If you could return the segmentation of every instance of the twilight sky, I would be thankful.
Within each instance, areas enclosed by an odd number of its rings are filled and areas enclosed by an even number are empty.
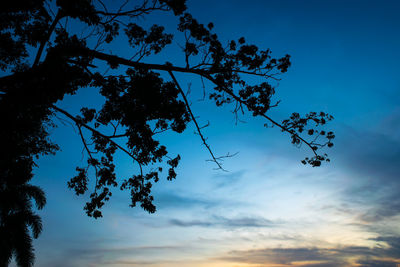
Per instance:
[[[83,210],[85,197],[76,197],[66,186],[67,180],[74,175],[75,167],[85,162],[79,137],[71,126],[56,120],[59,125],[53,132],[53,139],[62,149],[56,156],[40,159],[34,182],[46,191],[48,204],[39,214],[43,217],[44,231],[35,244],[38,266],[50,267],[97,266],[166,266],[255,267],[278,266],[399,266],[400,258],[400,78],[398,65],[400,61],[400,1],[358,1],[232,0],[204,1],[188,0],[189,11],[202,23],[214,22],[215,30],[223,40],[236,39],[241,36],[263,48],[270,48],[276,57],[292,55],[292,65],[277,87],[275,99],[281,101],[279,107],[270,111],[270,115],[278,120],[284,119],[293,112],[324,111],[336,117],[329,125],[336,133],[335,146],[329,152],[332,162],[319,168],[304,166],[300,162],[310,151],[292,146],[289,137],[275,128],[264,128],[262,120],[246,116],[241,119],[247,122],[236,125],[229,108],[218,109],[210,102],[197,102],[201,95],[201,82],[189,76],[177,75],[184,88],[191,82],[192,109],[200,118],[200,122],[212,124],[203,130],[216,155],[239,152],[236,156],[225,161],[224,166],[229,172],[215,171],[205,148],[191,125],[184,134],[167,134],[161,137],[172,153],[180,153],[182,159],[175,182],[161,181],[153,188],[158,210],[155,214],[148,214],[140,208],[129,208],[129,193],[116,191],[103,211],[104,218],[96,220],[87,217]],[[86,87],[77,95],[68,97],[58,105],[76,114],[80,103],[101,104],[91,89]],[[157,14],[142,22],[163,24],[173,32],[177,18]],[[185,65],[175,43],[161,58],[161,62],[170,61],[177,65]],[[119,177],[130,175],[134,169],[130,160],[122,156],[117,162]],[[119,55],[125,55],[122,46]]]

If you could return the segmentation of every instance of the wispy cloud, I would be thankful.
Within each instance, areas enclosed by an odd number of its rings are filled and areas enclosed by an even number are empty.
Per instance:
[[[400,197],[395,194],[391,194],[391,195],[383,197],[377,202],[375,206],[372,207],[368,210],[359,216],[360,219],[366,222],[372,223],[374,222],[378,222],[384,220],[384,219],[396,216],[400,214]]]
[[[187,220],[173,219],[169,220],[169,223],[174,226],[187,227],[199,226],[202,227],[215,227],[232,228],[236,228],[267,227],[274,227],[282,223],[272,221],[261,217],[242,217],[230,218],[219,216],[213,216],[206,220]]]
[[[360,260],[356,263],[360,264],[365,267],[398,267],[398,262],[391,261],[377,260],[365,259],[367,260]]]
[[[351,246],[332,248],[320,248],[316,247],[310,248],[303,247],[293,248],[270,248],[250,250],[240,251],[236,250],[230,252],[226,255],[217,259],[225,261],[252,264],[258,264],[261,266],[270,266],[270,264],[278,264],[290,266],[319,266],[323,267],[334,266],[354,266],[357,264],[364,266],[398,266],[400,262],[400,237],[379,237],[374,241],[382,241],[387,245],[383,246],[378,244],[372,248],[364,246]]]
[[[220,201],[203,198],[183,195],[171,193],[167,193],[163,192],[165,193],[160,193],[156,195],[155,203],[157,207],[161,209],[168,208],[192,208],[196,207],[211,208],[221,204]]]
[[[244,170],[240,170],[242,171],[237,171],[228,173],[218,174],[214,175],[215,180],[216,182],[216,186],[219,188],[228,186],[236,183],[244,176],[245,172]]]
[[[359,215],[359,220],[370,223],[377,222],[400,214],[400,196],[398,193],[400,190],[400,141],[394,137],[398,133],[389,134],[389,129],[377,129],[375,132],[371,131],[360,131],[350,127],[343,127],[339,132],[338,147],[336,153],[339,155],[336,160],[337,164],[351,177],[351,181],[347,181],[347,185],[342,191],[342,201],[353,206],[359,206],[363,207],[362,211]],[[390,122],[394,121],[400,118],[390,118]]]

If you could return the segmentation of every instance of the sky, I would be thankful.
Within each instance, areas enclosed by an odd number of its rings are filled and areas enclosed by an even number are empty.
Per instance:
[[[62,147],[57,155],[40,159],[33,183],[42,187],[46,193],[48,204],[39,213],[43,219],[43,233],[35,242],[36,266],[134,266],[255,267],[278,266],[400,266],[400,78],[398,65],[400,61],[400,1],[340,1],[278,0],[274,1],[238,0],[202,1],[188,0],[188,11],[202,23],[214,22],[216,32],[222,40],[236,39],[244,35],[247,41],[272,50],[274,56],[291,55],[292,67],[281,77],[274,100],[281,100],[278,107],[271,110],[269,115],[281,121],[294,112],[325,111],[335,117],[329,126],[335,133],[334,147],[328,151],[332,162],[317,168],[302,165],[300,161],[311,152],[304,147],[298,148],[290,144],[290,137],[275,128],[263,128],[264,121],[247,116],[241,118],[246,122],[236,124],[229,108],[217,108],[211,102],[195,100],[202,94],[201,82],[193,77],[176,74],[185,89],[191,82],[192,109],[202,123],[211,122],[204,132],[215,154],[239,153],[223,162],[227,172],[215,169],[206,150],[192,125],[181,135],[168,133],[161,137],[171,152],[182,156],[177,179],[171,182],[162,180],[153,187],[157,213],[149,214],[139,208],[129,208],[129,192],[116,192],[106,205],[101,219],[88,218],[83,210],[86,197],[78,197],[67,189],[67,180],[74,175],[75,167],[85,162],[79,137],[71,126],[57,121],[58,127],[52,130],[52,139]],[[91,88],[84,88],[76,95],[68,97],[57,105],[76,114],[80,103],[101,104]],[[129,159],[119,156],[117,170],[120,177],[131,175],[135,168]],[[154,15],[141,23],[157,23],[172,27],[177,20],[170,16]],[[162,60],[185,66],[174,43]],[[129,56],[130,51],[121,48],[119,54]]]

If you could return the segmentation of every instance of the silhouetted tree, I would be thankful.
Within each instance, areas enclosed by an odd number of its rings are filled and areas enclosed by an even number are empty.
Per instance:
[[[288,55],[278,59],[272,57],[270,49],[260,50],[257,46],[247,43],[243,37],[223,44],[212,30],[214,24],[202,25],[186,11],[185,0],[144,0],[140,3],[127,1],[117,7],[116,1],[86,0],[13,0],[3,5],[0,12],[0,67],[3,73],[0,79],[1,147],[0,176],[0,224],[1,264],[6,265],[14,254],[20,267],[33,265],[34,256],[29,228],[36,239],[41,230],[41,220],[33,211],[31,200],[35,201],[39,209],[45,205],[44,195],[40,188],[28,184],[31,179],[35,160],[41,155],[54,154],[58,147],[48,139],[48,129],[52,127],[52,118],[58,113],[73,123],[77,129],[88,157],[86,166],[76,167],[77,175],[68,181],[68,186],[78,195],[86,193],[89,187],[88,168],[94,169],[94,184],[89,201],[84,208],[88,215],[97,218],[102,216],[100,209],[111,196],[113,186],[130,191],[132,208],[138,204],[148,212],[155,212],[151,188],[165,168],[168,181],[174,179],[180,156],[169,157],[166,147],[156,139],[156,135],[166,131],[183,132],[189,122],[193,122],[199,136],[217,167],[222,169],[221,158],[231,156],[215,157],[202,132],[202,128],[190,107],[188,96],[180,86],[175,73],[190,74],[196,76],[210,88],[203,93],[218,106],[232,105],[235,116],[248,110],[253,116],[263,117],[268,125],[274,125],[290,136],[294,145],[306,144],[314,155],[301,161],[318,167],[322,161],[329,161],[326,155],[317,153],[322,146],[332,147],[333,133],[315,129],[333,118],[329,114],[312,112],[303,116],[295,113],[280,123],[267,115],[268,110],[278,104],[270,102],[276,88],[269,81],[279,81],[278,75],[287,71],[290,64]],[[163,26],[154,25],[147,29],[140,26],[137,18],[147,16],[150,12],[173,12],[178,19],[177,31],[183,38],[181,45],[184,63],[181,67],[180,62],[144,63],[144,59],[152,55],[161,53],[167,45],[171,45],[174,35],[165,32]],[[74,94],[82,87],[96,87],[106,101],[100,109],[82,107],[80,115],[74,115],[56,105],[64,96]],[[138,167],[138,171],[124,181],[116,178],[113,157],[117,149],[129,156]],[[118,55],[114,43],[129,42],[134,56]],[[263,78],[263,82],[256,84],[245,81],[248,76]],[[318,141],[321,137],[326,139],[322,142]]]
[[[38,237],[42,229],[41,218],[32,211],[31,199],[35,200],[37,208],[40,209],[45,205],[46,201],[44,193],[40,188],[25,183],[21,185],[15,184],[7,184],[7,187],[0,191],[1,210],[0,241],[0,266],[7,266],[9,263],[13,254],[15,255],[16,263],[20,266],[29,266],[33,265],[34,259],[32,241],[28,227],[31,229],[34,238]]]

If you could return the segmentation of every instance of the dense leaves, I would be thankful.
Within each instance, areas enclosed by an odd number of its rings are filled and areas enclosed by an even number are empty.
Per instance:
[[[282,130],[291,133],[292,144],[299,146],[303,143],[303,139],[298,135],[304,132],[302,131],[306,131],[309,136],[313,136],[313,139],[308,143],[315,155],[311,158],[307,157],[301,162],[304,164],[309,164],[314,167],[320,166],[322,161],[330,161],[326,154],[320,155],[316,151],[326,146],[331,148],[333,145],[332,141],[335,136],[332,131],[327,133],[323,130],[318,130],[313,128],[325,125],[329,121],[333,119],[331,115],[321,112],[318,114],[315,112],[311,112],[302,118],[298,113],[293,113],[290,118],[282,122]],[[318,139],[320,137],[325,137],[325,143],[320,143]]]
[[[127,190],[130,194],[130,207],[140,206],[151,214],[156,211],[151,192],[152,186],[161,179],[174,180],[177,176],[176,170],[180,160],[180,155],[169,155],[166,144],[159,143],[158,135],[166,131],[181,133],[186,129],[188,123],[193,122],[200,138],[215,164],[221,169],[221,157],[217,157],[207,143],[190,105],[189,96],[182,89],[173,73],[191,74],[208,83],[203,93],[218,106],[231,105],[236,118],[248,111],[253,116],[261,117],[290,136],[293,144],[297,146],[304,144],[310,149],[313,156],[301,161],[316,167],[329,160],[326,154],[319,154],[320,149],[333,146],[334,133],[319,128],[332,119],[329,114],[311,112],[303,117],[294,112],[290,118],[279,123],[268,116],[269,109],[277,105],[273,100],[279,75],[286,72],[290,64],[290,55],[274,59],[269,49],[263,50],[241,37],[224,45],[213,31],[213,23],[203,25],[186,12],[186,0],[164,0],[126,1],[119,7],[99,1],[81,0],[69,1],[65,0],[49,1],[18,0],[7,3],[0,11],[0,68],[3,72],[0,82],[1,145],[0,178],[0,226],[1,266],[8,265],[13,254],[19,266],[32,266],[34,257],[31,237],[37,238],[41,231],[41,221],[34,211],[32,200],[40,210],[45,204],[44,192],[39,188],[29,184],[37,160],[40,155],[54,154],[59,147],[49,139],[49,128],[53,127],[55,115],[63,116],[73,124],[81,140],[86,156],[86,163],[76,167],[76,175],[68,181],[68,187],[78,195],[89,194],[89,199],[84,208],[88,215],[97,218],[102,216],[101,209],[110,198],[114,189]],[[179,45],[184,56],[184,62],[153,64],[142,62],[149,56],[162,53],[165,47],[180,39],[165,31],[164,26],[155,24],[149,27],[142,27],[138,19],[151,12],[168,12],[177,17],[177,33],[185,38]],[[73,95],[82,87],[91,87],[103,97],[104,102],[100,108],[93,109],[90,103],[82,107],[80,114],[75,115],[57,106],[66,94]],[[133,170],[129,177],[117,177],[114,158],[117,152],[124,154],[132,160]],[[124,40],[130,50],[128,57],[114,48]],[[254,83],[249,77],[261,78],[262,82]],[[74,23],[74,27],[67,26],[70,21]]]

